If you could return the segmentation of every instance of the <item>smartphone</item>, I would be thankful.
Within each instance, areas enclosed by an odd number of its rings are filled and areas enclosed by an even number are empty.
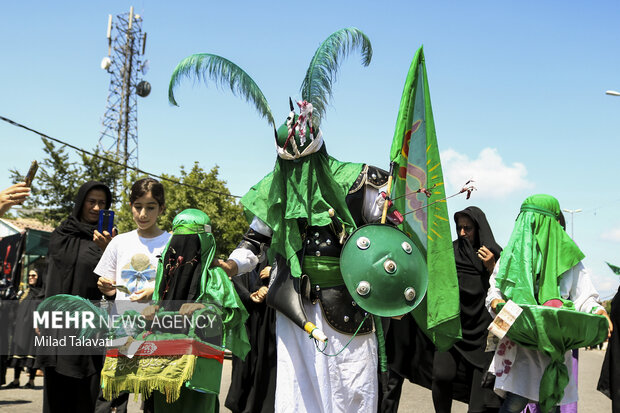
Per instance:
[[[36,173],[38,169],[38,164],[36,160],[33,160],[31,164],[30,168],[27,173],[24,180],[26,184],[27,187],[31,187],[32,182]]]
[[[114,226],[114,211],[104,209],[99,211],[98,230],[102,235],[104,231],[108,231],[108,233],[112,234],[112,230]]]
[[[124,285],[116,284],[114,284],[113,287],[115,287],[117,290],[118,291],[122,292],[128,295],[130,295],[132,294],[130,290]]]

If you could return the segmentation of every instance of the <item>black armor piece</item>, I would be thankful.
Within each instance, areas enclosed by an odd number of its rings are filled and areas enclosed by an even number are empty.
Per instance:
[[[355,181],[351,187],[348,194],[350,195],[357,192],[363,188],[364,184],[368,184],[376,188],[379,188],[383,186],[387,183],[389,177],[389,173],[383,169],[365,164],[360,174]]]
[[[293,277],[285,259],[278,254],[275,259],[275,277],[269,288],[266,298],[266,304],[282,313],[288,318],[303,329],[308,320],[308,318],[302,303],[302,297],[308,299],[310,295],[310,286],[307,275],[303,275],[298,278]]]
[[[387,184],[389,176],[389,172],[377,167],[369,166],[367,173],[367,183],[372,186],[376,188],[380,188]]]
[[[339,257],[342,247],[339,241],[339,238],[329,226],[318,227],[314,226],[306,229],[304,240],[304,256],[324,256]]]
[[[373,321],[370,315],[364,320],[367,313],[357,305],[349,293],[345,285],[330,287],[321,287],[314,285],[311,291],[311,298],[313,302],[319,301],[323,315],[330,326],[340,333],[353,335],[359,327],[358,335],[370,333],[373,331]]]

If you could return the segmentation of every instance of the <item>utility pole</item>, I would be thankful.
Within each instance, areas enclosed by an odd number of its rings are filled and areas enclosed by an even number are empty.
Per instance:
[[[567,209],[563,209],[564,212],[572,214],[571,215],[571,239],[575,240],[574,239],[574,214],[577,213],[582,212],[582,209],[577,209],[573,210]]]
[[[115,16],[109,15],[106,35],[108,42],[108,53],[101,63],[101,68],[111,74],[106,109],[103,119],[103,131],[99,140],[99,147],[105,151],[115,152],[118,158],[122,160],[125,168],[125,176],[127,176],[127,166],[138,167],[137,96],[146,97],[150,92],[151,87],[149,83],[139,78],[148,71],[148,61],[144,59],[146,40],[146,33],[142,33],[142,17],[134,12],[133,6],[129,12]]]

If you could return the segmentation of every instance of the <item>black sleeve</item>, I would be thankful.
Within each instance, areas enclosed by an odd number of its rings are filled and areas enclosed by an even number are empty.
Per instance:
[[[250,298],[249,279],[249,273],[245,273],[232,277],[231,280],[233,283],[235,289],[241,300],[246,308],[250,307],[254,304]]]

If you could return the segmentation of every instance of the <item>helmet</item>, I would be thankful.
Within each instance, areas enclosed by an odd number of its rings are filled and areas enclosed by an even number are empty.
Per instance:
[[[282,158],[288,160],[296,159],[318,151],[323,144],[322,135],[318,127],[312,125],[312,104],[304,101],[298,103],[301,109],[300,115],[295,114],[291,101],[291,111],[284,124],[281,125],[276,132],[276,143],[278,155]]]
[[[422,252],[403,232],[392,226],[381,224],[370,224],[359,228],[349,237],[343,248],[340,259],[341,272],[347,289],[357,304],[369,313],[384,317],[392,317],[405,314],[416,308],[426,294],[428,280],[426,259]]]

